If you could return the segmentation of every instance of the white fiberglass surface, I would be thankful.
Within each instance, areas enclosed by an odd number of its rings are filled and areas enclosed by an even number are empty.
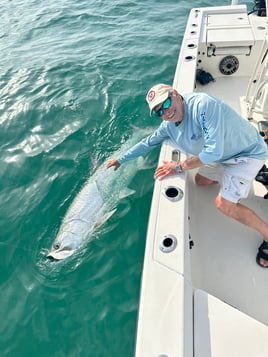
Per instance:
[[[258,247],[262,241],[262,237],[256,232],[225,216],[216,209],[214,202],[216,196],[219,189],[218,185],[207,187],[197,187],[194,183],[194,171],[188,175],[189,193],[190,234],[194,244],[191,252],[192,274],[192,280],[194,288],[199,288],[204,290],[233,306],[264,323],[268,326],[268,311],[267,307],[268,295],[268,269],[261,268],[256,263],[255,259]],[[242,202],[252,208],[266,220],[268,216],[268,200],[265,200],[262,195],[262,188],[255,184],[248,199]]]
[[[240,98],[246,95],[247,88],[250,77],[232,77],[226,76],[222,77],[216,78],[215,82],[212,82],[206,85],[197,85],[195,92],[205,92],[212,95],[217,97],[223,100],[231,106],[235,110],[239,113],[240,111]]]

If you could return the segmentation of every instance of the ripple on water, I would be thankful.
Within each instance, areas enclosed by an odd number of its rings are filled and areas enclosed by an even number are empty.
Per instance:
[[[84,246],[70,259],[62,262],[51,262],[46,259],[47,252],[55,238],[65,212],[87,178],[96,168],[121,147],[138,128],[153,128],[159,123],[149,116],[144,93],[157,81],[172,83],[186,12],[193,5],[185,0],[149,1],[49,0],[45,2],[33,0],[17,1],[2,0],[0,16],[1,23],[0,38],[1,59],[0,76],[0,158],[1,162],[0,183],[0,248],[1,284],[0,335],[1,353],[8,357],[23,356],[130,356],[134,349],[139,288],[147,220],[153,184],[153,169],[157,161],[157,153],[147,159],[146,165],[132,181],[136,194],[118,204],[117,211],[110,221],[85,242]]]

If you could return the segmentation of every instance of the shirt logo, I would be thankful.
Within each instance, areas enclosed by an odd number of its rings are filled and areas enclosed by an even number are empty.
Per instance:
[[[148,101],[150,102],[154,99],[155,95],[155,90],[154,92],[153,90],[149,92],[148,97]]]
[[[205,117],[205,113],[202,113],[201,116],[202,124],[201,124],[203,132],[204,132],[204,137],[207,141],[209,138],[209,132],[208,128],[207,128],[205,123],[206,119]]]
[[[195,140],[195,141],[199,140],[202,136],[200,133],[199,135],[194,133],[193,134],[191,137],[191,140]]]

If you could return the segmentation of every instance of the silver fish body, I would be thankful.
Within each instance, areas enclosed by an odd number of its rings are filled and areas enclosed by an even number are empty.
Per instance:
[[[127,186],[138,169],[136,160],[133,160],[121,166],[116,172],[111,168],[106,170],[105,164],[100,167],[91,178],[87,181],[70,206],[63,220],[55,240],[47,256],[56,260],[61,260],[70,256],[82,245],[86,238],[90,236],[96,228],[100,226],[109,219],[116,209],[116,205],[121,198],[135,193],[127,188]],[[130,145],[134,138],[128,144]]]

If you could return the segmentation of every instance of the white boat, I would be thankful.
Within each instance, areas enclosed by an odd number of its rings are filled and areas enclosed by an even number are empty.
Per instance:
[[[218,212],[213,203],[220,187],[197,187],[194,183],[195,170],[155,182],[148,226],[137,327],[136,348],[135,357],[268,357],[268,270],[257,265],[255,259],[262,237],[252,230]],[[262,10],[248,14],[247,5],[230,4],[230,6],[195,8],[190,12],[179,56],[173,84],[180,94],[192,92],[206,92],[221,98],[259,129],[259,122],[268,123],[268,60],[267,17],[258,16]],[[253,209],[264,219],[268,221],[268,200],[264,199],[267,190],[265,186],[255,180],[245,204]],[[165,142],[162,146],[159,161],[185,159],[185,155],[169,142]],[[198,81],[195,76],[201,69],[204,76]],[[209,82],[210,74],[215,80]],[[201,85],[203,81],[209,83]]]

